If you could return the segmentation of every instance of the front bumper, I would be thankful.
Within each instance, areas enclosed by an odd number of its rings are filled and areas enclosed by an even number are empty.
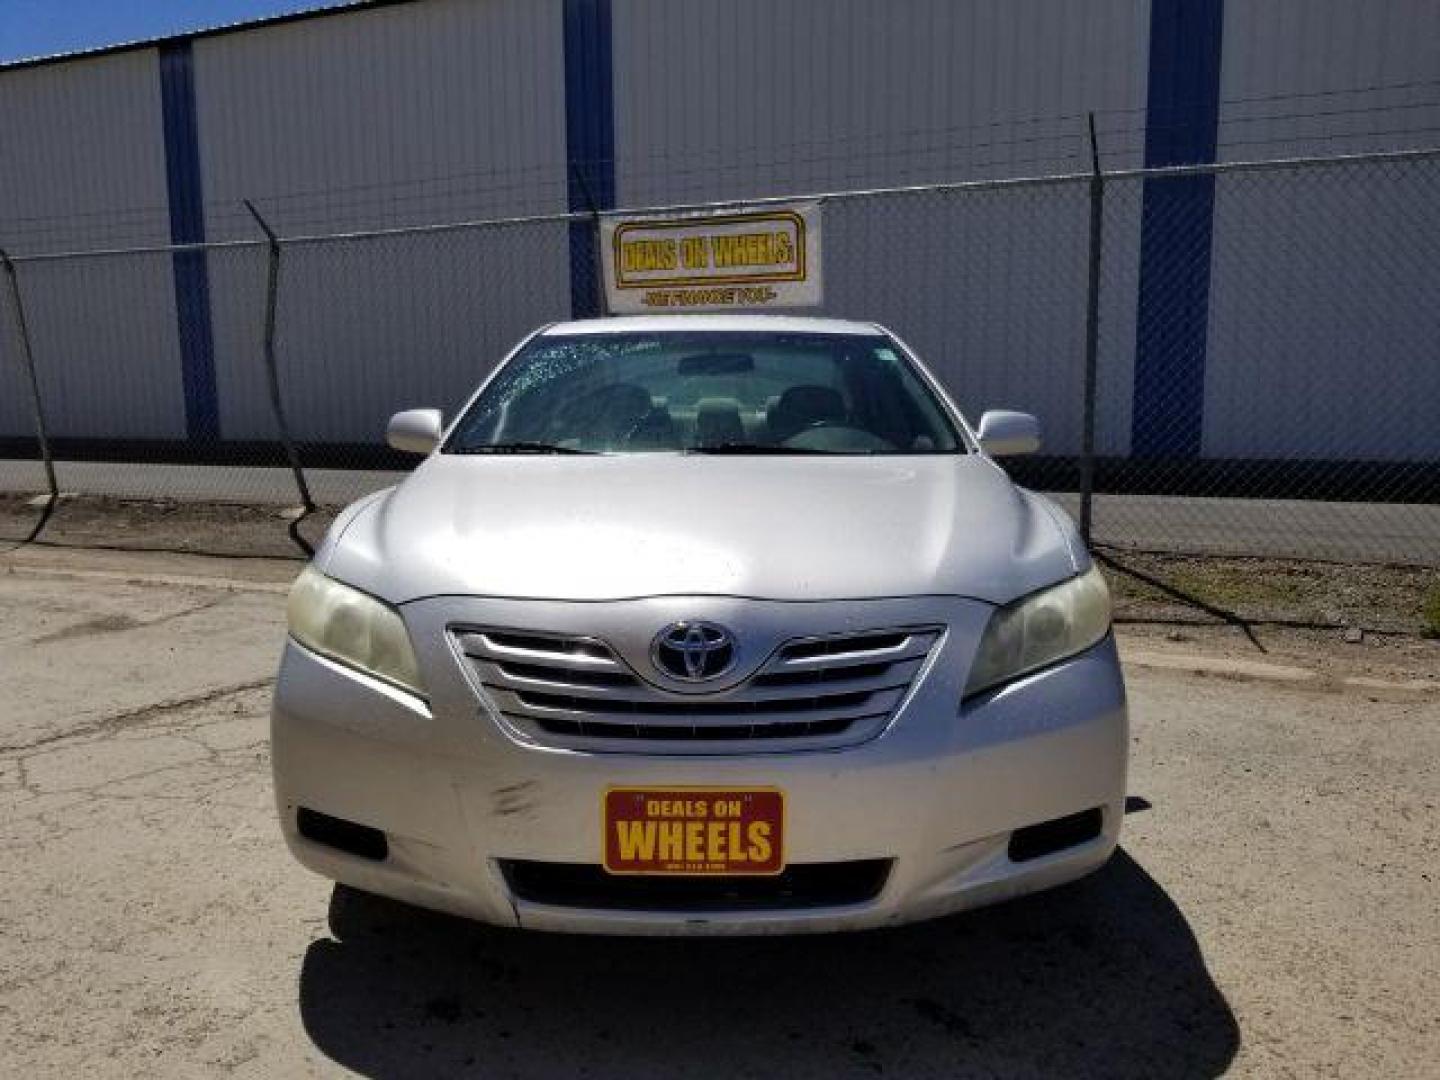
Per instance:
[[[887,729],[866,743],[840,750],[707,756],[575,752],[522,744],[491,714],[450,649],[447,627],[468,622],[534,627],[572,616],[531,603],[438,598],[404,606],[430,697],[429,708],[289,642],[275,692],[272,722],[276,798],[287,843],[299,861],[317,872],[367,891],[498,924],[563,931],[619,933],[771,933],[872,927],[928,918],[1061,884],[1099,867],[1115,847],[1123,814],[1128,736],[1124,690],[1113,640],[960,708],[957,703],[988,606],[955,598],[786,606],[799,634],[825,628],[933,623],[948,629]],[[725,788],[776,786],[787,794],[786,859],[790,865],[885,859],[892,865],[879,894],[861,903],[771,910],[625,910],[528,902],[515,895],[501,870],[508,860],[591,865],[600,862],[602,792],[609,786],[686,786]],[[1095,808],[1102,814],[1098,837],[1018,863],[1008,851],[1014,830]],[[296,822],[300,807],[383,831],[389,846],[384,860],[362,858],[300,836]],[[624,602],[619,616],[659,627],[676,612],[718,617],[740,630],[757,602],[694,598]]]

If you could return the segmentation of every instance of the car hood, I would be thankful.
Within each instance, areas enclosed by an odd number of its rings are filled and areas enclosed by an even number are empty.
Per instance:
[[[373,498],[338,521],[317,559],[327,574],[394,603],[442,594],[589,601],[668,595],[721,595],[793,601],[875,598],[930,594],[960,595],[1002,603],[1073,574],[1086,559],[1062,513],[1042,497],[1015,487],[997,466],[981,455],[892,457],[742,457],[655,454],[599,456],[432,456],[395,489]]]

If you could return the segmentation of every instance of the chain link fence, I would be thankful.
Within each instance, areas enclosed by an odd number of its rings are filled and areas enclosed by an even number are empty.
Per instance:
[[[822,195],[825,314],[883,322],[922,354],[973,420],[987,407],[1034,411],[1045,429],[1045,452],[1006,466],[1087,520],[1094,544],[1128,549],[1440,565],[1440,151],[1066,176]],[[10,256],[0,310],[0,491],[46,491],[42,449],[54,451],[58,489],[123,497],[336,504],[393,481],[406,463],[382,445],[386,417],[410,405],[456,407],[516,340],[537,326],[600,305],[593,217],[574,214],[206,245]],[[26,357],[32,357],[47,437],[36,431]]]
[[[1101,317],[1097,483],[1096,501],[1093,540],[1122,547],[1235,554],[1276,554],[1371,562],[1440,564],[1440,303],[1440,159],[1431,154],[1399,154],[1317,162],[1271,163],[1106,177],[1101,294],[1133,305],[1133,316]]]

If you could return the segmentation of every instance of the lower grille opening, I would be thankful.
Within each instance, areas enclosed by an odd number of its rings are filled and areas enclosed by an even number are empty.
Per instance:
[[[789,910],[849,905],[867,902],[879,895],[890,873],[892,860],[877,859],[840,862],[791,865],[778,875],[766,877],[611,876],[599,865],[502,860],[500,866],[510,890],[522,901],[553,906],[632,911],[728,912]]]
[[[1009,858],[1015,862],[1023,862],[1049,855],[1094,839],[1102,833],[1103,816],[1101,807],[1089,810],[1018,829],[1011,836],[1008,850]]]
[[[852,718],[830,718],[819,720],[758,724],[708,725],[704,726],[649,724],[643,726],[543,716],[535,721],[548,734],[624,739],[712,741],[720,740],[779,739],[842,734],[855,722]]]
[[[388,843],[384,832],[355,822],[321,813],[301,806],[297,811],[297,829],[301,836],[314,842],[328,846],[352,855],[374,861],[382,861],[388,857]]]

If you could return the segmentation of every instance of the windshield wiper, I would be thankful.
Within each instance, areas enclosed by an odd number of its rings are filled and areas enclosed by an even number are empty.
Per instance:
[[[534,454],[579,455],[590,454],[594,452],[574,448],[538,442],[515,441],[511,442],[456,447],[453,452],[461,454]]]
[[[829,455],[833,452],[818,449],[780,445],[733,442],[725,442],[718,444],[688,448],[685,453],[717,455]]]

